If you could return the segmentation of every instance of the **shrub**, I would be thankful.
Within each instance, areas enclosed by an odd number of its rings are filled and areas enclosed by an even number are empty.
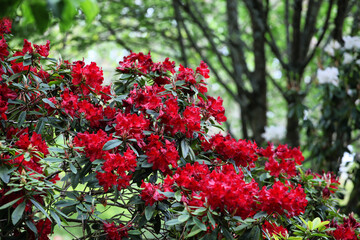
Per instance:
[[[0,239],[48,239],[56,225],[65,229],[80,228],[83,235],[72,237],[86,239],[282,239],[357,239],[359,223],[351,215],[343,220],[336,208],[335,195],[339,185],[337,178],[328,172],[321,175],[302,170],[301,165],[304,159],[300,150],[286,145],[259,147],[255,142],[234,139],[228,135],[218,134],[210,136],[208,132],[226,120],[221,98],[206,96],[207,89],[205,79],[210,77],[207,65],[203,62],[194,70],[180,65],[178,71],[174,62],[166,59],[162,62],[153,62],[150,54],[132,53],[119,62],[119,79],[111,86],[103,86],[103,72],[95,63],[86,64],[82,61],[72,62],[48,58],[50,47],[49,41],[44,45],[31,44],[26,38],[22,49],[11,49],[6,42],[10,37],[11,21],[3,19],[0,26],[2,38],[0,44],[1,67],[0,104],[1,127],[0,198]]]

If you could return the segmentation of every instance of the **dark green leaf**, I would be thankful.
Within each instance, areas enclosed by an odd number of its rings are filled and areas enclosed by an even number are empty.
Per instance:
[[[42,99],[42,101],[48,104],[49,105],[51,106],[49,107],[56,108],[55,104],[48,99],[47,98],[43,98],[45,99]]]
[[[1,165],[0,168],[0,177],[4,183],[8,183],[10,179],[10,173],[15,169],[8,169],[5,165]]]
[[[105,143],[103,147],[104,152],[105,151],[110,150],[122,144],[122,141],[117,139],[113,139],[115,140],[111,140]]]
[[[30,198],[30,200],[34,205],[37,209],[39,209],[49,220],[50,218],[49,216],[43,207],[35,200]]]
[[[146,207],[145,210],[145,216],[148,221],[151,219],[153,214],[155,210],[155,206],[153,206],[155,205],[151,206],[150,205]]]
[[[24,122],[25,122],[27,113],[26,111],[22,111],[20,115],[19,116],[18,120],[18,124],[17,124],[19,128],[21,127]]]
[[[26,224],[29,228],[29,229],[35,233],[36,236],[37,232],[37,229],[33,222],[29,220],[28,220],[25,222]]]
[[[207,229],[206,225],[200,221],[197,217],[193,217],[193,219],[194,223],[203,231],[206,231]]]
[[[181,149],[183,158],[186,158],[188,156],[189,150],[189,146],[186,140],[185,139],[181,141]]]
[[[1,206],[0,205],[0,210],[3,209],[5,209],[13,205],[19,200],[22,198],[24,198],[22,197],[24,196],[20,197],[5,204]]]
[[[44,33],[48,27],[50,22],[50,18],[48,8],[47,10],[46,2],[34,2],[36,3],[31,3],[30,5],[33,16],[35,20],[36,25],[40,33]]]
[[[24,211],[25,209],[25,205],[26,207],[25,201],[24,201],[16,207],[11,216],[12,222],[14,226],[23,216]]]

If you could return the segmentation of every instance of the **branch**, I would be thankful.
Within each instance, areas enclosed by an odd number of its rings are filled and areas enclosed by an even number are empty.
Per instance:
[[[211,46],[213,51],[217,57],[222,67],[227,73],[230,76],[234,77],[233,73],[232,73],[224,62],[222,56],[218,50],[212,36],[210,36],[210,32],[211,32],[210,28],[206,25],[205,19],[201,12],[196,8],[196,4],[192,1],[191,4],[195,8],[196,14],[194,14],[189,5],[188,2],[184,5],[182,5],[183,8],[197,25],[199,26],[206,39],[207,39]],[[198,17],[204,21],[200,21],[196,16],[200,16]],[[178,1],[179,3],[179,0],[175,0]]]
[[[343,27],[344,21],[346,17],[349,0],[338,0],[337,3],[338,9],[337,14],[335,20],[335,27],[332,34],[334,39],[343,44],[344,42],[342,38]],[[356,15],[355,13],[355,15],[354,18]]]
[[[329,5],[327,12],[326,17],[323,28],[322,28],[323,30],[314,48],[310,54],[306,57],[304,62],[302,63],[301,67],[304,68],[306,67],[311,60],[315,54],[316,49],[317,49],[325,35],[326,32],[328,28],[331,12],[333,4],[333,0],[330,0]]]
[[[179,4],[177,0],[173,0],[172,2],[173,4],[175,19],[177,24],[178,38],[179,46],[180,44],[181,57],[183,61],[183,65],[184,64],[186,68],[188,65],[185,48],[184,44],[184,40],[181,32],[181,28],[180,24],[182,23],[181,20],[181,15],[179,7]]]
[[[292,38],[291,53],[291,57],[290,59],[291,65],[296,66],[298,65],[300,50],[301,27],[301,22],[302,4],[302,0],[295,0],[294,6],[293,17],[292,27],[293,33]]]
[[[226,0],[227,12],[227,22],[229,38],[228,40],[229,52],[230,56],[231,56],[234,73],[235,79],[237,86],[244,84],[241,77],[244,72],[248,79],[251,79],[250,73],[247,66],[246,61],[244,54],[243,47],[243,43],[240,37],[240,33],[238,21],[238,4],[237,0]]]
[[[209,60],[203,55],[201,50],[192,37],[188,29],[184,23],[183,21],[183,26],[185,31],[192,46],[197,52],[200,56],[208,65],[211,70],[215,76],[217,80],[225,89],[231,96],[233,98],[238,102],[242,102],[241,101],[240,97],[231,90],[228,86],[220,77],[217,71],[213,66]],[[184,20],[182,19],[181,19],[182,21]]]
[[[117,35],[115,31],[110,25],[111,24],[109,24],[105,22],[100,19],[99,21],[111,34],[111,35],[115,37],[115,39],[116,43],[120,44],[122,46],[128,51],[130,52],[132,49],[129,47],[128,47],[126,43],[117,37]]]
[[[311,40],[314,35],[316,31],[316,22],[322,2],[318,1],[310,0],[308,4],[308,7],[306,15],[305,24],[303,35],[301,43],[300,52],[301,57],[299,58],[303,59],[307,54],[310,47]]]

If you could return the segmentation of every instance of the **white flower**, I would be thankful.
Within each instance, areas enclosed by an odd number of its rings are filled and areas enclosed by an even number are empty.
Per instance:
[[[283,126],[268,126],[270,127],[265,127],[265,131],[262,135],[262,136],[265,140],[266,141],[280,140],[284,138],[286,133],[286,128]]]
[[[335,55],[335,50],[341,49],[339,48],[341,47],[340,43],[335,40],[331,40],[326,46],[324,49],[324,50],[328,55],[333,56]]]
[[[345,36],[344,38],[343,36],[344,43],[345,41],[344,48],[347,50],[354,50],[352,49],[356,50],[356,49],[360,50],[360,37],[358,36],[353,36],[355,37],[349,36]]]
[[[335,67],[329,67],[323,70],[319,69],[317,71],[317,77],[319,81],[319,84],[326,84],[328,83],[338,86],[339,82],[339,77],[338,79],[339,72],[337,68]]]
[[[344,53],[343,65],[344,64],[349,64],[353,62],[354,58],[354,56],[352,56],[352,55],[348,53]]]
[[[356,60],[356,64],[360,65],[360,59],[358,60]]]

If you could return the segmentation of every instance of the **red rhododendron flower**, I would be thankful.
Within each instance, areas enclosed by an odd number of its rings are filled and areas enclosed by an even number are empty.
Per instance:
[[[329,234],[333,236],[336,240],[357,240],[359,236],[355,233],[355,230],[360,227],[360,223],[357,222],[353,216],[354,215],[350,213],[349,218],[345,218],[343,219],[344,223],[340,225],[333,220],[331,222],[329,225],[329,228],[336,228],[336,230],[330,231]]]
[[[66,88],[61,96],[62,99],[61,104],[61,108],[65,110],[65,112],[69,114],[72,117],[74,117],[78,110],[78,96],[74,94],[67,88]]]
[[[2,36],[4,34],[10,34],[11,32],[12,25],[12,21],[8,18],[2,18],[0,21],[0,35]]]
[[[24,42],[22,52],[23,55],[27,53],[32,54],[33,52],[33,50],[31,42],[30,42],[26,39],[24,39]]]
[[[174,168],[178,167],[177,162],[180,158],[178,152],[177,152],[175,143],[167,140],[165,140],[165,144],[164,144],[159,140],[159,136],[151,134],[152,135],[148,138],[149,142],[149,143],[146,147],[146,153],[148,157],[147,160],[149,163],[153,164],[152,169],[156,170],[158,169],[166,175],[167,174],[171,174],[171,169],[170,171],[169,165],[172,165],[173,169]]]
[[[122,237],[128,237],[128,231],[127,227],[122,224],[117,225],[113,222],[114,223],[110,223],[104,222],[103,224],[103,228],[107,235],[107,238],[105,239],[114,240],[120,240],[124,238]]]
[[[147,131],[150,124],[150,121],[147,119],[145,119],[143,114],[138,115],[136,114],[124,114],[120,112],[120,113],[117,114],[115,121],[116,124],[115,129],[117,136],[119,136],[124,140],[132,139],[136,139],[138,143],[139,147],[144,145],[144,141],[143,140],[144,136],[143,131]]]
[[[308,202],[306,199],[306,195],[303,188],[299,185],[295,188],[292,186],[288,186],[277,180],[273,185],[271,189],[267,189],[265,185],[259,193],[259,196],[258,200],[261,204],[261,209],[269,214],[276,212],[280,214],[284,214],[288,217],[298,216],[299,214],[304,213],[306,207]]]
[[[0,60],[4,61],[5,57],[7,57],[9,54],[8,49],[8,45],[5,39],[4,38],[0,40]]]
[[[216,99],[208,95],[206,103],[201,97],[200,100],[199,107],[202,108],[202,113],[204,117],[205,120],[209,119],[210,117],[214,117],[217,122],[221,123],[226,121],[227,119],[224,114],[225,114],[225,110],[222,104],[223,104],[223,100],[219,97]]]
[[[50,42],[48,39],[45,45],[41,45],[33,44],[35,49],[35,53],[37,53],[42,56],[44,57],[48,57],[50,48]]]
[[[106,152],[103,158],[105,161],[102,167],[103,173],[97,171],[97,177],[100,185],[104,186],[104,191],[107,192],[109,188],[113,186],[117,186],[118,190],[125,188],[129,185],[132,175],[127,172],[131,171],[135,171],[136,165],[137,165],[136,156],[132,149],[127,149],[124,155],[118,154],[114,154]]]
[[[145,201],[145,205],[149,205],[152,206],[155,202],[160,201],[167,199],[167,197],[159,192],[160,190],[161,192],[161,187],[158,185],[149,183],[145,183],[144,180],[141,185],[141,188],[144,188],[141,193],[140,195],[142,200],[143,200]]]
[[[202,144],[204,151],[209,151],[209,150],[213,151],[218,154],[220,159],[227,161],[231,159],[235,161],[236,165],[245,167],[249,166],[251,168],[255,166],[254,163],[258,158],[257,151],[257,147],[256,143],[251,143],[253,142],[240,139],[237,141],[229,136],[229,135],[225,137],[220,134],[215,134],[209,141],[209,142],[203,139]]]
[[[91,134],[87,132],[83,133],[78,133],[73,142],[74,142],[75,146],[80,147],[84,147],[84,149],[82,150],[78,150],[81,152],[85,152],[86,157],[89,157],[92,162],[96,160],[97,159],[102,159],[105,153],[102,149],[105,143],[112,139],[112,137],[107,135],[105,132],[100,129],[97,133],[95,133]]]
[[[31,155],[32,156],[32,160],[36,162],[40,161],[41,158],[38,152],[41,152],[45,157],[49,154],[48,147],[45,141],[43,140],[42,139],[41,135],[36,133],[37,132],[33,132],[31,137],[30,139],[28,134],[24,134],[20,136],[18,141],[14,144],[19,148],[28,151]]]
[[[199,73],[201,75],[205,78],[209,78],[209,75],[207,75],[211,72],[210,71],[208,68],[207,64],[205,62],[201,61],[199,67],[196,68],[196,73]]]
[[[78,112],[80,113],[84,113],[85,119],[89,121],[90,125],[90,127],[95,128],[99,127],[100,125],[100,120],[104,119],[103,118],[103,110],[102,106],[98,105],[94,105],[91,103],[85,100],[82,101],[78,103],[79,108]]]
[[[120,67],[117,67],[117,69],[124,73],[129,73],[128,69],[131,69],[138,70],[143,73],[146,74],[150,71],[153,66],[153,62],[151,58],[150,52],[146,55],[145,56],[142,52],[138,53],[135,53],[131,51],[129,56],[125,56],[122,61],[119,62]],[[134,74],[138,74],[135,70]]]

